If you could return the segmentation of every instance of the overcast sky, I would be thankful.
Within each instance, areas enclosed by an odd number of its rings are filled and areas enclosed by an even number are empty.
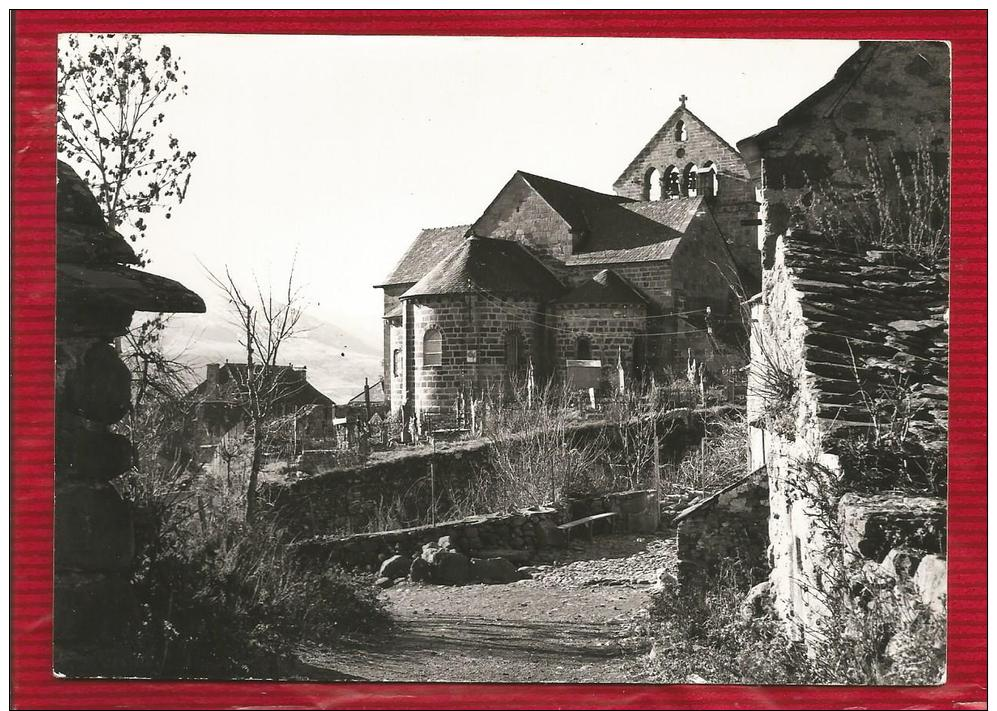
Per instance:
[[[152,220],[146,241],[153,271],[178,278],[213,302],[216,298],[199,262],[216,271],[228,264],[238,276],[281,279],[296,250],[301,281],[317,314],[376,344],[381,334],[381,294],[373,288],[388,272],[421,227],[471,223],[517,168],[606,192],[686,93],[689,108],[732,143],[772,125],[783,113],[833,76],[836,67],[857,48],[857,42],[717,40],[174,35],[147,37],[148,44],[168,43],[186,68],[190,93],[171,104],[166,126],[197,154],[187,200],[169,220]]]

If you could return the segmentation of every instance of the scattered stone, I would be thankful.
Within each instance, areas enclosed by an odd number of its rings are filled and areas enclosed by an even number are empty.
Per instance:
[[[410,560],[401,555],[394,555],[384,561],[381,565],[379,572],[379,576],[388,578],[392,580],[405,577],[409,574],[410,564]]]
[[[754,619],[766,616],[771,608],[771,581],[764,581],[751,588],[741,603],[739,609],[740,618],[745,622],[749,622]]]
[[[445,548],[437,548],[424,551],[423,558],[429,565],[429,578],[433,583],[456,585],[467,583],[470,578],[470,561],[467,556]]]
[[[409,571],[409,577],[412,582],[428,582],[430,578],[430,564],[421,557],[413,559]]]
[[[920,596],[921,602],[934,614],[945,614],[947,598],[947,560],[937,555],[927,555],[920,561],[913,579]]]
[[[498,557],[494,558],[474,558],[470,560],[470,576],[475,582],[492,583],[507,583],[514,582],[520,579],[520,574],[515,565],[505,558]]]
[[[920,556],[906,549],[894,548],[886,555],[881,565],[888,574],[892,574],[902,581],[910,579],[915,572],[921,559]]]

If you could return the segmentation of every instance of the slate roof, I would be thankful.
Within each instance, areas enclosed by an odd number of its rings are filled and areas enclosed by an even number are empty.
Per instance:
[[[274,380],[277,384],[277,402],[285,405],[300,406],[310,405],[331,406],[335,405],[334,401],[319,391],[307,381],[307,373],[305,369],[288,365],[278,366]],[[223,401],[231,401],[240,383],[244,382],[247,365],[243,363],[226,363],[220,366],[216,381],[212,383],[205,379],[193,390],[187,396],[200,402]]]
[[[837,426],[869,423],[870,417],[864,395],[905,382],[912,386],[912,405],[918,412],[911,427],[922,431],[925,440],[944,443],[947,431],[948,409],[948,319],[949,278],[947,260],[928,268],[893,252],[870,251],[862,255],[832,247],[821,237],[804,233],[795,233],[783,238],[785,260],[795,288],[799,291],[803,315],[810,331],[804,336],[806,367],[818,392],[819,416]]]
[[[205,305],[200,297],[176,281],[130,267],[139,263],[138,257],[122,235],[107,225],[100,207],[88,186],[67,163],[59,161],[57,168],[57,296],[60,306],[73,308],[85,304],[93,308],[128,308],[138,311],[163,312],[205,312]]]
[[[574,185],[520,171],[518,172],[554,210],[558,212],[580,237],[573,257],[584,253],[626,250],[645,248],[678,238],[685,232],[702,203],[702,198],[677,198],[655,207],[646,207],[628,198],[600,193]],[[639,261],[642,254],[658,259],[654,250],[632,254],[630,261]]]
[[[423,229],[411,244],[391,272],[378,287],[393,285],[413,284],[419,280],[464,240],[471,225],[457,225],[455,226]]]
[[[554,300],[554,304],[586,304],[595,303],[649,305],[649,301],[628,281],[610,269],[605,269],[566,294]]]
[[[547,299],[564,291],[564,287],[550,271],[519,242],[473,236],[465,240],[412,287],[400,297],[404,299],[421,296],[485,292],[499,295],[528,294]]]
[[[569,266],[590,265],[604,265],[640,262],[667,261],[671,259],[682,238],[678,237],[667,241],[629,249],[615,249],[578,253],[568,256],[565,260],[565,264]]]

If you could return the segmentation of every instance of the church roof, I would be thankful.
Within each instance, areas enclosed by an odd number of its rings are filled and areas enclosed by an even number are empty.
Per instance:
[[[384,286],[415,283],[434,267],[445,255],[449,253],[463,241],[470,226],[466,225],[423,229],[411,244],[391,272],[378,287]]]
[[[567,266],[610,264],[620,264],[642,262],[667,261],[671,259],[681,241],[681,236],[667,241],[628,249],[612,249],[577,253],[569,256],[564,260]]]
[[[605,269],[566,294],[553,301],[558,304],[604,303],[611,304],[625,304],[648,305],[649,301],[628,281],[610,269]]]
[[[703,198],[677,198],[666,202],[671,204],[648,208],[632,199],[601,193],[559,181],[519,171],[519,175],[564,219],[579,237],[573,257],[595,252],[644,249],[631,254],[632,261],[641,261],[638,255],[646,255],[651,258],[660,258],[661,245],[682,236],[701,205]]]
[[[564,287],[550,271],[519,242],[473,236],[464,240],[413,286],[403,294],[401,298],[436,295],[476,293],[481,291],[492,294],[530,294],[548,298],[563,291]]]

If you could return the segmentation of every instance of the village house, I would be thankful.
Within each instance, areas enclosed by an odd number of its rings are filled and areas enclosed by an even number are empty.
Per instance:
[[[776,126],[737,144],[758,186],[763,221],[757,238],[763,266],[762,290],[753,303],[748,407],[750,471],[765,469],[768,475],[769,593],[775,609],[794,635],[806,637],[831,611],[836,572],[869,562],[891,566],[890,575],[915,577],[924,602],[936,610],[944,609],[948,333],[947,182],[948,166],[949,124],[949,48],[941,42],[864,42],[831,81],[782,117]],[[880,205],[893,205],[898,222],[918,223],[925,240],[902,231],[895,246],[865,243],[853,233],[833,233],[833,205],[820,206],[821,193],[855,191],[874,182],[877,164],[887,167],[879,174],[879,186],[862,195],[857,205],[881,192]],[[902,191],[938,191],[908,203]],[[903,180],[889,174],[893,165],[906,166]],[[933,196],[941,202],[937,216],[930,213]],[[933,252],[932,235],[945,236]]]
[[[384,291],[384,380],[392,413],[408,406],[412,415],[443,421],[451,418],[467,397],[492,389],[506,388],[528,377],[565,379],[576,387],[613,387],[623,373],[625,379],[656,371],[684,372],[690,354],[713,369],[734,360],[739,329],[739,297],[755,293],[759,281],[756,239],[758,208],[751,176],[739,153],[688,109],[685,98],[616,181],[611,195],[518,170],[473,224],[422,230],[378,288]]]
[[[294,450],[307,446],[314,447],[334,437],[334,420],[336,416],[336,404],[307,381],[307,367],[277,366],[276,374],[267,381],[273,383],[275,408],[272,416],[288,420],[279,439]],[[213,449],[223,438],[235,432],[240,433],[249,421],[240,392],[245,387],[247,364],[227,362],[223,364],[213,363],[206,366],[205,379],[187,395],[188,400],[194,403],[194,425],[193,440],[206,452]],[[203,461],[204,453],[199,459]]]

